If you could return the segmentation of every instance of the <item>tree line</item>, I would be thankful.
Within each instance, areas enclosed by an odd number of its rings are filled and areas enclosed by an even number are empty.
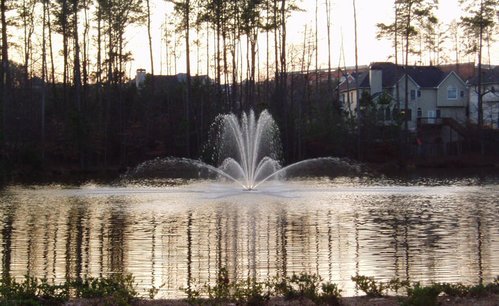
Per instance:
[[[166,15],[160,41],[152,37],[151,14],[154,4],[149,0],[0,0],[2,34],[1,92],[0,157],[4,174],[8,168],[26,170],[59,165],[81,169],[131,166],[140,161],[159,155],[187,156],[196,158],[202,155],[212,120],[220,113],[269,108],[280,125],[286,161],[327,154],[356,156],[360,148],[355,140],[363,137],[359,127],[369,125],[345,114],[335,89],[344,72],[332,64],[331,28],[334,18],[331,0],[315,1],[315,24],[304,28],[302,45],[288,44],[287,22],[292,13],[300,11],[300,0],[166,0],[174,9]],[[442,37],[437,34],[437,20],[433,15],[437,1],[423,0],[394,0],[395,16],[393,24],[379,25],[380,37],[392,39],[394,44],[394,61],[403,58],[405,65],[418,56],[422,59],[424,51],[432,63],[438,63],[443,57]],[[489,20],[498,0],[474,1],[461,1],[471,14],[460,21],[460,31],[480,31],[479,39],[473,42],[480,67],[483,43],[494,38],[494,20]],[[128,49],[129,39],[126,32],[133,26],[147,26],[150,63],[150,72],[144,85],[138,89],[130,80],[134,77],[126,69],[134,57]],[[180,55],[185,55],[185,78],[178,80],[155,77],[153,44],[161,44],[166,53],[159,60],[166,61],[167,71],[176,73]],[[319,70],[319,32],[327,32],[327,69]],[[319,14],[326,14],[326,29],[318,29]],[[202,70],[210,79],[194,76]],[[206,63],[204,70],[199,68],[200,63]]]

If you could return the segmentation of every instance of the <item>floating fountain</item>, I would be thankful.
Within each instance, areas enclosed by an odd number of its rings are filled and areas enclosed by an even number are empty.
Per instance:
[[[309,159],[281,167],[281,149],[279,128],[270,113],[266,110],[262,111],[257,117],[252,109],[247,113],[243,113],[240,118],[231,113],[218,116],[212,126],[212,135],[205,151],[210,152],[209,163],[198,160],[172,157],[160,158],[145,162],[130,171],[125,175],[126,179],[140,179],[161,178],[166,176],[205,178],[215,175],[220,179],[234,182],[246,191],[252,191],[265,182],[282,178],[290,173],[305,173],[311,169],[322,171],[334,169],[336,174],[345,168],[349,172],[358,172],[357,167],[346,160],[328,157]]]
[[[244,190],[253,190],[261,184],[269,179],[277,177],[281,168],[279,161],[280,153],[279,130],[277,125],[268,111],[264,110],[257,118],[253,110],[248,113],[245,113],[239,118],[233,114],[221,115],[219,129],[215,142],[216,146],[213,151],[219,164],[218,172],[231,180],[240,184]]]

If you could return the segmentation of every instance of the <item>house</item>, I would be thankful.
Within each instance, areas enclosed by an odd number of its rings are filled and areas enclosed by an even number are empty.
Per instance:
[[[481,92],[482,96],[483,124],[486,127],[494,129],[499,129],[499,66],[496,67],[482,70],[482,88]],[[478,122],[478,77],[473,77],[468,81],[469,89],[469,118],[472,123],[477,124]]]
[[[147,74],[145,69],[140,68],[136,70],[136,75],[132,82],[134,82],[137,89],[142,89],[145,85],[147,81],[152,82],[153,80],[155,84],[165,87],[174,87],[186,82],[187,78],[187,73],[179,73],[175,75],[153,75]],[[211,83],[210,78],[206,75],[196,75],[191,77],[192,83],[208,84]]]
[[[343,103],[345,109],[357,109],[356,100],[357,94],[361,95],[362,91],[367,91],[374,98],[382,92],[391,96],[394,102],[391,106],[392,110],[396,108],[396,101],[399,101],[398,109],[405,110],[405,80],[407,76],[408,92],[408,108],[406,116],[409,120],[409,129],[416,131],[418,121],[434,119],[445,117],[454,119],[462,124],[466,122],[467,92],[466,84],[454,71],[446,72],[435,66],[409,66],[407,70],[402,66],[391,63],[374,63],[370,65],[369,70],[349,75],[347,79],[340,84],[340,99]],[[359,85],[357,91],[356,87],[357,81]]]
[[[430,143],[440,143],[445,144],[463,140],[464,134],[464,126],[467,120],[468,98],[467,84],[453,71],[445,72],[437,66],[412,66],[406,67],[387,62],[377,62],[370,65],[368,70],[353,74],[346,78],[344,82],[339,85],[340,97],[344,110],[354,116],[356,115],[357,105],[357,95],[361,96],[363,92],[369,93],[383,119],[384,125],[388,122],[395,124],[395,118],[400,118],[397,109],[405,117],[409,131]],[[391,99],[391,103],[376,103],[381,95]],[[405,87],[407,83],[407,98]]]

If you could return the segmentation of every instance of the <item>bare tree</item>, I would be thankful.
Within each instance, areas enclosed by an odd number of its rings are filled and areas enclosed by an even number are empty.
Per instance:
[[[476,38],[475,43],[470,51],[468,52],[476,54],[478,61],[477,86],[476,90],[478,98],[478,126],[482,128],[483,122],[483,117],[482,70],[483,44],[491,31],[488,31],[494,27],[498,4],[498,0],[482,0],[478,1],[464,0],[460,0],[460,1],[468,15],[461,18],[461,25],[465,32],[468,36]]]
[[[34,0],[23,0],[18,8],[22,26],[24,36],[23,34],[24,69],[25,86],[28,86],[28,81],[31,77],[32,71],[33,70],[29,68],[32,62],[32,52],[33,48],[32,43],[32,37],[35,29],[34,24],[34,14],[36,3]]]
[[[63,45],[63,96],[63,103],[65,106],[68,94],[69,72],[69,41],[71,32],[70,25],[70,21],[71,15],[69,11],[69,0],[56,0],[56,7],[55,11],[57,31],[62,35]]]
[[[147,22],[148,39],[149,45],[150,60],[151,70],[151,75],[154,75],[154,70],[153,51],[152,39],[151,26],[151,15],[150,4],[150,0],[146,0],[146,4]]]
[[[9,102],[10,88],[11,85],[10,80],[9,51],[8,34],[8,23],[6,15],[9,8],[8,0],[1,0],[0,5],[1,22],[2,30],[1,35],[2,33],[2,62],[0,72],[1,81],[0,79],[1,99],[3,100],[1,101],[2,123],[2,130],[3,142],[7,142],[8,138],[7,130],[7,106]]]
[[[50,10],[50,1],[48,0],[43,0],[46,2],[45,9],[47,10],[46,14],[46,18],[48,33],[48,43],[50,58],[51,67],[50,74],[50,78],[52,86],[52,95],[55,99],[56,95],[56,87],[55,70],[55,66],[54,55],[52,39],[52,26]]]
[[[190,147],[191,131],[190,133],[191,109],[191,78],[190,47],[190,36],[191,14],[191,0],[181,0],[177,1],[173,0],[169,0],[174,4],[174,8],[177,13],[181,16],[180,23],[178,30],[179,30],[184,32],[185,42],[186,68],[186,86],[184,107],[185,113],[185,128],[186,132],[185,141],[186,152],[187,156],[190,156],[191,149]]]
[[[362,158],[361,149],[361,108],[359,102],[359,83],[358,60],[358,50],[357,27],[357,18],[356,1],[352,0],[353,9],[354,25],[354,31],[355,53],[355,75],[356,73],[355,80],[356,109],[357,125],[358,136],[357,143],[357,147],[359,160],[363,159]]]
[[[331,56],[332,58],[331,51],[331,47],[332,49],[331,42],[331,5],[330,0],[325,0],[326,18],[327,24],[326,22],[327,34],[328,55],[328,92],[332,87],[332,71]]]
[[[82,74],[83,96],[83,100],[86,100],[88,84],[89,80],[89,68],[90,64],[88,50],[90,46],[90,40],[89,36],[90,26],[88,15],[89,6],[92,0],[82,0],[82,7],[84,11],[84,27],[83,38],[82,67]]]

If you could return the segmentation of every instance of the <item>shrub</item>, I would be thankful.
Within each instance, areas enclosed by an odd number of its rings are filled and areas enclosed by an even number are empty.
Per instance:
[[[324,304],[331,305],[340,305],[341,291],[342,290],[338,288],[337,284],[330,283],[328,282],[321,285],[322,294],[319,297],[319,301]]]
[[[385,283],[381,282],[376,282],[374,278],[375,277],[370,277],[362,275],[357,275],[350,278],[354,281],[356,285],[356,288],[364,292],[369,297],[382,297],[385,293],[385,292],[388,288],[388,287]]]
[[[270,297],[270,292],[266,284],[257,282],[253,279],[248,279],[247,281],[243,282],[236,283],[234,287],[234,292],[233,296],[235,301],[239,304],[248,305],[261,305],[268,301]]]
[[[460,283],[454,284],[446,283],[442,283],[440,284],[435,284],[436,287],[440,289],[440,291],[444,293],[449,296],[458,297],[463,297],[467,295],[470,288]]]
[[[18,283],[12,278],[8,277],[3,279],[0,284],[0,296],[3,305],[56,305],[61,304],[69,299],[69,292],[67,286],[61,285],[49,285],[46,279],[39,280],[29,276],[25,276],[24,280]]]
[[[129,274],[124,275],[120,274],[115,274],[108,278],[91,278],[83,280],[79,279],[71,282],[71,287],[75,289],[75,296],[85,298],[106,298],[108,302],[114,305],[129,305],[130,303],[137,295],[135,288],[134,277]]]
[[[60,305],[67,301],[72,297],[83,298],[103,298],[103,304],[108,305],[129,305],[137,293],[134,288],[134,278],[130,275],[123,275],[114,275],[108,278],[71,280],[59,285],[50,285],[46,279],[39,280],[32,277],[26,276],[23,282],[17,282],[11,278],[4,278],[0,283],[0,296],[2,305]]]
[[[271,280],[264,282],[258,282],[254,279],[250,278],[244,281],[238,282],[231,282],[226,269],[221,268],[217,277],[217,282],[214,286],[204,285],[203,290],[199,291],[191,289],[183,289],[188,295],[187,301],[191,304],[213,304],[217,305],[225,303],[235,303],[239,305],[263,305],[269,300],[271,296],[281,296],[287,299],[298,299],[307,298],[319,304],[338,305],[341,291],[336,284],[328,283],[322,283],[322,279],[318,275],[304,273],[298,274],[294,274],[290,277],[277,277]],[[207,296],[209,300],[204,300],[199,297]]]
[[[307,298],[317,303],[322,303],[332,305],[339,305],[339,300],[341,296],[341,291],[336,284],[328,283],[322,283],[321,277],[314,274],[301,273],[299,274],[294,274],[290,277],[277,278],[269,285],[273,290],[274,294],[277,296],[282,296],[288,299],[298,299]]]
[[[408,298],[400,304],[403,306],[437,306],[438,302],[437,298],[441,291],[439,287],[434,285],[424,287],[417,283],[412,288],[408,288]]]
[[[218,274],[216,284],[214,287],[207,286],[208,296],[209,294],[210,299],[213,299],[217,301],[222,302],[230,301],[231,294],[230,293],[230,289],[231,285],[227,269],[225,268],[221,268]]]
[[[486,287],[489,292],[493,294],[499,294],[499,276],[498,276],[493,280],[494,281],[486,286]]]

